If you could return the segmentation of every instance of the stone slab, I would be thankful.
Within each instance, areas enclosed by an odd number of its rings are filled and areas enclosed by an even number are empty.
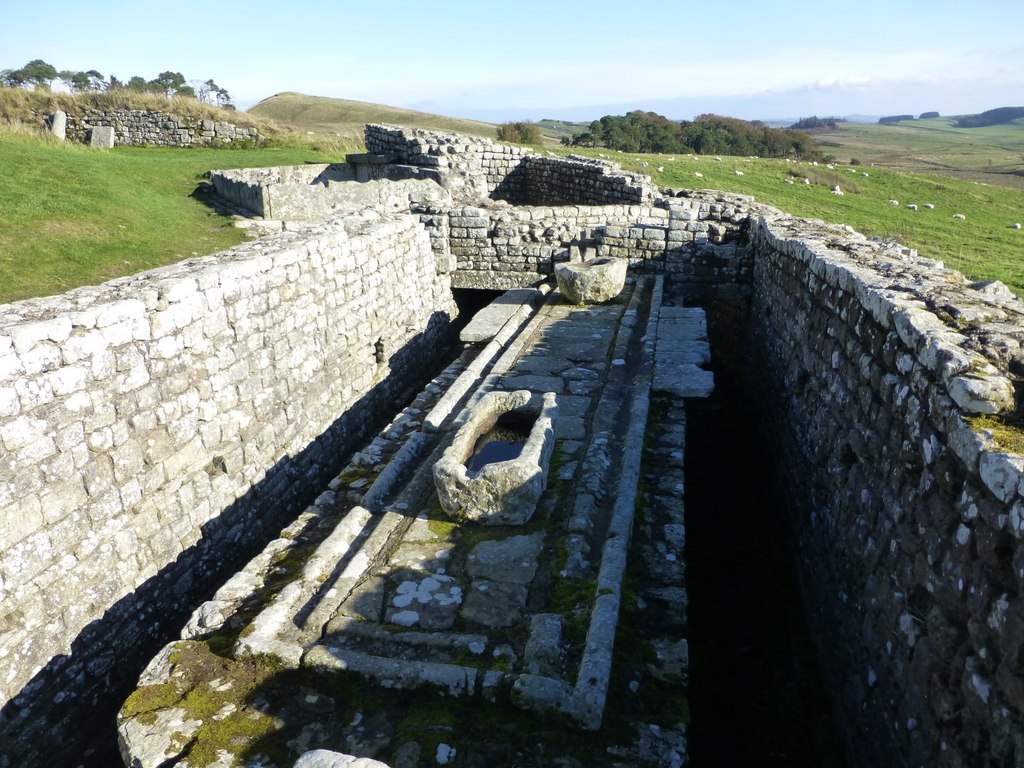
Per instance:
[[[113,147],[115,143],[115,138],[113,126],[93,126],[90,132],[90,146],[100,148],[108,149]]]
[[[504,325],[522,305],[531,301],[539,295],[537,289],[527,288],[518,288],[507,291],[474,315],[470,321],[460,333],[460,341],[467,343],[479,343],[488,341],[493,338]]]

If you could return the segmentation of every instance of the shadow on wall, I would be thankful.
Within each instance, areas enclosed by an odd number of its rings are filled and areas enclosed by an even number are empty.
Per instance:
[[[425,329],[390,357],[390,373],[298,455],[283,458],[268,471],[264,478],[202,528],[202,538],[129,595],[116,602],[98,619],[89,624],[71,644],[71,654],[54,657],[0,712],[0,768],[63,767],[109,768],[121,764],[116,744],[115,715],[134,687],[143,668],[162,646],[176,638],[193,610],[258,552],[327,485],[361,441],[395,414],[421,387],[424,379],[446,363],[445,355],[438,355],[436,339],[444,339],[450,328],[449,315],[435,311]]]

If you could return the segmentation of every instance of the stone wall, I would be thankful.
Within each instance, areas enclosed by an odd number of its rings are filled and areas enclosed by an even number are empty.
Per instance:
[[[127,109],[105,109],[91,108],[80,114],[67,114],[66,135],[69,140],[88,144],[91,129],[95,126],[110,126],[114,128],[115,144],[185,147],[200,146],[225,146],[235,144],[260,144],[263,140],[256,128],[238,126],[232,123],[207,119],[185,117],[169,113]]]
[[[628,259],[633,272],[664,274],[690,299],[719,295],[748,295],[752,268],[750,252],[740,243],[752,210],[762,209],[743,196],[719,194],[689,196],[657,198],[653,205],[491,206],[464,206],[447,211],[449,227],[447,239],[454,262],[453,286],[463,288],[510,288],[529,284],[550,276],[555,263],[572,259],[610,256]]]
[[[347,163],[336,163],[254,169],[237,169],[210,171],[209,176],[218,195],[235,206],[259,217],[282,221],[308,221],[342,212],[372,208],[380,212],[401,213],[408,212],[416,206],[450,204],[450,197],[435,181],[412,178],[382,178],[356,183],[354,168]]]
[[[575,204],[580,205],[648,204],[652,202],[655,190],[648,177],[624,171],[617,164],[579,156],[558,157],[530,156],[525,159],[525,190],[524,201],[534,204],[553,205]]]
[[[1024,599],[1019,595],[1024,577],[1023,458],[1007,436],[1020,436],[1018,428],[974,421],[979,415],[1015,413],[1015,374],[1021,370],[1024,306],[999,284],[973,284],[906,249],[869,242],[850,230],[777,216],[759,222],[753,233],[754,274],[751,330],[756,364],[751,377],[763,406],[772,454],[791,503],[799,557],[813,627],[857,766],[1020,766],[1024,753]]]
[[[139,670],[134,663],[172,633],[213,582],[228,575],[331,477],[351,442],[419,381],[441,349],[454,308],[447,277],[438,274],[427,234],[414,216],[363,217],[327,222],[166,268],[53,297],[0,306],[0,679],[0,767],[58,764],[53,745],[66,757],[113,717],[115,694],[128,690]]]
[[[489,198],[519,204],[544,205],[602,205],[651,203],[655,191],[647,177],[624,171],[615,164],[576,156],[567,158],[539,156],[528,148],[499,143],[483,138],[382,125],[366,125],[365,142],[369,152],[380,156],[395,164],[421,166],[439,170],[442,185],[450,190],[457,203],[474,204]]]

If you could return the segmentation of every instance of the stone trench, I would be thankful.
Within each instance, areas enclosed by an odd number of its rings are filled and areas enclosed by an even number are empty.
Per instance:
[[[172,643],[152,662],[119,717],[119,741],[127,765],[288,765],[314,749],[384,761],[395,768],[423,765],[685,765],[688,655],[685,609],[683,479],[685,424],[682,398],[707,396],[713,387],[703,310],[665,304],[662,277],[631,278],[619,297],[600,305],[573,305],[549,287],[512,291],[479,314],[462,333],[474,342],[370,443],[363,448],[309,509],[194,614],[180,642]],[[518,526],[455,521],[440,508],[430,469],[473,406],[488,391],[555,393],[554,456],[533,518]],[[343,758],[316,751],[307,758],[325,766]]]

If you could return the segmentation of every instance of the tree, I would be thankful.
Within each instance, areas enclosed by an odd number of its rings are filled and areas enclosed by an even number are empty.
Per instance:
[[[55,67],[40,59],[36,59],[31,61],[15,73],[19,76],[22,83],[26,85],[30,85],[41,90],[49,90],[52,81],[58,78],[59,74]]]
[[[149,83],[143,78],[137,75],[130,78],[124,86],[129,90],[140,92],[144,92],[152,90]]]
[[[195,80],[189,81],[195,93],[196,98],[200,101],[224,107],[230,103],[230,96],[227,91],[216,84],[211,78],[205,81]]]
[[[161,73],[153,80],[149,81],[148,85],[150,90],[157,92],[162,92],[168,97],[176,95],[186,95],[194,97],[195,93],[191,86],[187,85],[183,75],[178,72],[166,71]]]

